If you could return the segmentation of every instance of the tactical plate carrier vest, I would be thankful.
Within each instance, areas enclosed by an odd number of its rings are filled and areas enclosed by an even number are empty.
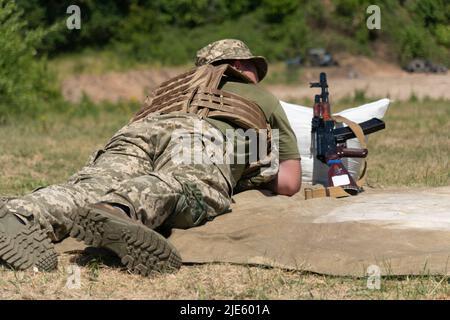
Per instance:
[[[143,107],[135,116],[133,121],[146,117],[148,114],[153,113],[165,114],[175,112],[180,112],[193,113],[203,117],[227,121],[245,130],[250,128],[256,130],[269,128],[265,114],[256,103],[243,98],[235,94],[218,89],[221,80],[225,77],[231,77],[247,83],[251,83],[251,81],[241,73],[227,64],[218,66],[206,65],[195,68],[187,72],[162,83],[155,91],[151,101],[147,101]]]
[[[264,113],[257,104],[238,95],[218,89],[222,79],[227,77],[248,83],[253,82],[240,72],[229,65],[225,64],[220,66],[204,65],[196,68],[162,83],[153,93],[153,97],[149,98],[141,109],[131,121],[136,121],[143,118],[152,113],[165,114],[179,112],[198,114],[202,118],[206,117],[212,119],[223,120],[245,130],[250,129],[256,130],[265,129],[267,133],[267,140],[268,154],[265,158],[249,164],[244,172],[243,178],[239,185],[249,185],[241,189],[246,189],[253,185],[243,182],[258,174],[256,170],[271,163],[273,156],[271,152],[271,139],[272,131]],[[270,181],[273,176],[263,178],[264,182]]]

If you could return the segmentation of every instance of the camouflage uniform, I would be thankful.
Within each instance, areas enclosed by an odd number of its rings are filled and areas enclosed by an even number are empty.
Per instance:
[[[229,164],[210,163],[194,164],[180,164],[173,161],[172,152],[179,142],[171,135],[177,128],[189,134],[195,154],[209,150],[217,155],[225,150],[194,129],[199,120],[204,131],[214,130],[213,125],[193,114],[179,113],[162,114],[151,113],[138,120],[134,119],[115,134],[105,147],[93,154],[86,166],[74,175],[65,183],[44,187],[24,196],[10,199],[0,205],[0,258],[15,268],[24,269],[34,265],[44,270],[51,270],[56,267],[56,254],[47,237],[56,242],[70,235],[90,245],[104,247],[116,253],[129,270],[147,275],[154,269],[179,268],[181,260],[175,248],[161,236],[152,230],[158,227],[171,227],[186,228],[198,225],[206,220],[229,210],[234,182]],[[267,64],[264,58],[252,56],[246,45],[237,40],[223,40],[212,44],[199,51],[197,55],[197,65],[228,59],[254,59],[261,80],[267,72]]]
[[[71,221],[68,217],[79,208],[91,203],[102,202],[118,205],[126,208],[132,218],[153,229],[160,226],[165,222],[165,226],[186,228],[200,224],[203,220],[225,212],[231,203],[231,174],[229,165],[221,164],[178,164],[171,160],[172,151],[177,145],[177,140],[172,139],[173,129],[179,129],[191,134],[192,145],[199,145],[208,150],[217,149],[217,146],[194,130],[195,121],[200,121],[196,115],[182,114],[156,115],[152,114],[145,118],[131,123],[120,129],[104,147],[93,154],[87,165],[69,179],[67,183],[45,187],[19,198],[6,202],[6,209],[29,220],[34,218],[46,229],[53,240],[61,240],[67,237]],[[202,120],[203,130],[215,130],[208,122]],[[193,150],[199,154],[205,150]],[[224,152],[221,148],[215,152]],[[196,138],[202,142],[195,143]]]

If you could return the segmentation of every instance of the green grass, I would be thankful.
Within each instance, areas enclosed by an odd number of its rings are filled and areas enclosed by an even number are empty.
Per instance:
[[[87,160],[90,153],[107,142],[109,137],[117,130],[126,123],[138,107],[132,104],[95,106],[90,104],[76,106],[68,106],[69,110],[62,113],[42,114],[36,119],[9,119],[7,123],[0,126],[0,164],[1,162],[0,173],[2,177],[0,181],[0,194],[22,194],[42,185],[46,185],[61,182],[82,167]]]
[[[13,299],[67,298],[72,299],[132,298],[141,299],[163,299],[178,298],[201,299],[389,299],[450,299],[449,277],[427,275],[408,277],[382,277],[381,290],[368,290],[365,278],[337,277],[259,267],[218,264],[183,266],[177,274],[145,278],[129,274],[94,257],[81,265],[82,289],[70,290],[64,288],[67,278],[66,267],[73,263],[71,255],[62,255],[58,272],[38,274],[31,272],[14,272],[0,268],[0,298]],[[79,108],[62,113],[42,115],[39,119],[16,119],[0,125],[0,192],[2,196],[24,194],[40,186],[61,182],[83,166],[91,152],[103,145],[114,132],[127,122],[138,106],[132,105],[109,105],[97,106],[86,104]],[[450,102],[440,101],[410,99],[410,102],[393,102],[386,117],[387,129],[371,136],[369,143],[370,152],[368,184],[378,187],[397,186],[438,186],[449,185],[450,131]],[[336,111],[345,107],[351,101],[347,99],[334,105]]]
[[[450,102],[426,100],[421,102],[414,102],[398,104],[394,103],[390,109],[386,118],[387,129],[382,133],[376,134],[368,142],[373,151],[370,157],[370,183],[376,186],[440,186],[449,185],[450,166],[449,162],[450,156]]]

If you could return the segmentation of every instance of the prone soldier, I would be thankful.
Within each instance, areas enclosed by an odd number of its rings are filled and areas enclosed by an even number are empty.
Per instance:
[[[229,210],[233,193],[250,188],[265,187],[278,194],[293,195],[301,188],[300,158],[294,133],[278,100],[258,84],[267,74],[267,62],[264,57],[254,56],[244,42],[234,39],[224,39],[210,44],[198,51],[195,68],[161,84],[129,123],[119,130],[104,147],[94,153],[86,165],[65,183],[39,188],[24,196],[9,198],[0,205],[0,259],[15,269],[26,269],[34,266],[41,270],[48,271],[57,268],[57,256],[53,243],[71,236],[92,246],[106,248],[116,254],[130,271],[144,275],[157,271],[180,268],[182,260],[175,247],[156,230],[163,228],[188,228],[197,226]],[[219,154],[225,151],[210,139],[195,130],[199,125],[203,131],[216,130],[226,140],[226,130],[266,130],[272,149],[268,153],[273,156],[276,147],[279,163],[276,171],[263,175],[261,170],[268,162],[258,158],[254,163],[227,163],[216,161],[178,163],[172,157],[179,144],[173,133],[181,130],[189,135],[194,154],[208,152]],[[278,131],[278,143],[270,136],[273,131]]]

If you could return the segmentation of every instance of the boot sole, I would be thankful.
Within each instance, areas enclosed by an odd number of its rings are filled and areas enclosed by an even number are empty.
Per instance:
[[[23,270],[35,267],[40,271],[51,271],[57,268],[57,254],[46,232],[37,225],[24,225],[24,228],[20,232],[13,236],[8,235],[4,232],[0,232],[0,260],[4,261],[10,267],[17,270]]]
[[[73,214],[71,217],[73,224],[70,231],[70,236],[82,241],[87,245],[105,248],[113,252],[118,256],[130,272],[148,276],[155,272],[173,272],[181,267],[182,261],[180,256],[175,248],[161,235],[149,228],[136,222],[120,218],[98,209],[93,208],[89,208]]]

